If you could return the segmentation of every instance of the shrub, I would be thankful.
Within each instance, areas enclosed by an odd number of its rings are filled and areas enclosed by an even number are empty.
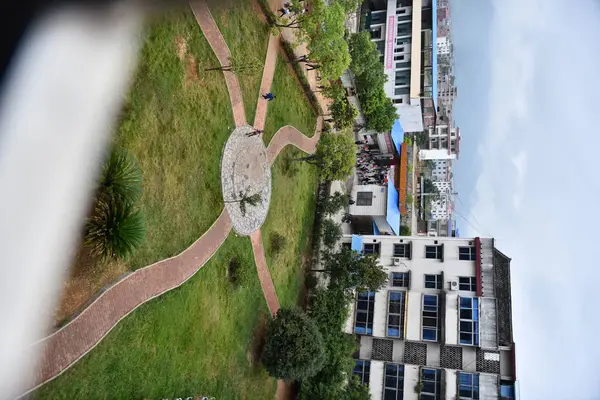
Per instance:
[[[323,364],[324,350],[323,338],[315,324],[307,315],[297,308],[281,308],[274,319],[269,323],[265,347],[261,360],[268,373],[273,377],[289,381],[305,379],[315,375],[321,368]]]
[[[92,255],[102,258],[119,258],[124,259],[131,255],[137,247],[138,247],[144,242],[146,231],[144,216],[139,210],[135,210],[132,204],[115,197],[106,196],[98,199],[95,205],[92,217],[87,221],[86,228],[85,244],[90,247]]]
[[[237,257],[233,257],[229,262],[228,267],[227,274],[229,282],[237,286],[237,285],[239,281],[239,274],[241,266],[241,265]]]
[[[276,256],[277,255],[285,248],[287,240],[286,237],[285,237],[277,232],[273,232],[270,236],[270,247],[272,254]]]
[[[322,237],[323,243],[326,248],[333,248],[340,239],[342,235],[342,230],[341,225],[336,223],[329,219],[324,219],[322,223]]]
[[[132,204],[141,198],[142,190],[142,174],[136,160],[128,151],[123,148],[117,147],[112,148],[102,172],[99,184],[99,196],[106,196],[113,197],[123,202]]]
[[[411,234],[411,229],[410,227],[405,225],[401,225],[400,230],[400,236],[410,236]]]

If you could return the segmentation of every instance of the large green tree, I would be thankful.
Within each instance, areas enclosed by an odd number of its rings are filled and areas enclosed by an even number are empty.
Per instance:
[[[316,374],[322,367],[324,359],[324,348],[323,337],[315,324],[307,315],[297,308],[281,308],[270,322],[268,327],[266,343],[261,360],[265,368],[271,376],[288,381],[293,381],[308,378]]]
[[[351,104],[349,102],[346,97],[342,97],[334,100],[330,105],[329,108],[334,125],[337,129],[341,129],[348,128],[352,127],[356,118],[358,114],[358,110]]]
[[[322,259],[322,269],[317,270],[327,274],[330,278],[330,286],[334,288],[339,288],[346,291],[352,290],[361,291],[371,290],[376,291],[386,283],[387,279],[387,274],[379,263],[377,257],[371,254],[363,255],[346,248],[342,248],[339,252],[324,252]]]
[[[322,132],[317,147],[316,152],[312,155],[296,159],[298,161],[304,161],[318,166],[320,170],[320,177],[322,181],[331,181],[344,179],[350,175],[356,162],[356,150],[354,142],[350,132],[343,131],[339,133]]]

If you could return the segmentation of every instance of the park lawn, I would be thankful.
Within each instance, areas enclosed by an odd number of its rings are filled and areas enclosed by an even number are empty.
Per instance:
[[[263,139],[267,145],[278,129],[286,125],[291,125],[295,127],[307,136],[314,136],[316,121],[316,115],[296,77],[292,68],[284,62],[281,53],[278,53],[276,68],[271,90],[276,97],[273,101],[269,102],[267,117],[264,130]]]
[[[104,286],[115,281],[125,273],[179,253],[201,236],[217,218],[223,208],[220,181],[220,157],[222,149],[234,125],[231,108],[222,73],[199,78],[197,69],[212,66],[218,61],[189,9],[185,7],[148,22],[137,65],[113,138],[115,143],[125,148],[135,156],[143,174],[143,194],[140,206],[146,217],[147,235],[145,243],[127,261],[112,261],[105,263],[83,256],[74,261],[70,277],[64,284],[61,302],[55,311],[55,322],[59,323],[72,315]]]
[[[239,56],[246,60],[256,58],[264,66],[268,44],[269,36],[268,26],[261,18],[263,14],[256,0],[234,0],[225,2],[218,0],[209,0],[208,3],[212,14],[224,38],[233,57]],[[263,69],[261,68],[252,73],[247,72],[236,75],[240,84],[244,102],[246,117],[248,124],[253,125],[262,77]]]
[[[305,267],[310,265],[311,257],[311,242],[316,203],[316,192],[318,180],[318,171],[314,166],[289,160],[300,156],[304,153],[288,145],[279,155],[272,169],[273,189],[268,217],[261,230],[262,231],[267,261],[281,307],[298,305],[303,285]],[[270,237],[274,233],[278,233],[286,238],[285,246],[277,253],[272,249]]]
[[[256,271],[250,241],[232,233],[215,255],[198,273],[182,286],[142,306],[122,321],[88,354],[67,371],[35,392],[34,398],[63,399],[89,398],[98,399],[154,399],[211,396],[217,399],[254,399],[261,400],[274,398],[276,381],[268,376],[262,367],[251,362],[256,339],[255,334],[269,316]],[[235,288],[226,277],[228,263],[234,255],[241,263],[239,287]]]

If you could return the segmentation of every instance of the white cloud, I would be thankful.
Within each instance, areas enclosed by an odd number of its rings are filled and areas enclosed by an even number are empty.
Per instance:
[[[494,0],[492,21],[489,27],[489,43],[482,43],[489,55],[489,71],[480,72],[490,77],[485,92],[467,99],[459,97],[463,107],[472,110],[471,115],[483,114],[484,123],[477,136],[463,135],[463,141],[478,140],[478,156],[471,162],[479,171],[471,198],[471,212],[483,227],[464,226],[461,233],[471,236],[493,234],[500,249],[512,258],[514,331],[517,345],[517,369],[522,399],[588,400],[600,398],[596,361],[600,356],[596,335],[600,327],[595,306],[598,302],[595,295],[600,276],[594,249],[598,219],[595,199],[600,193],[595,173],[600,140],[593,127],[593,118],[596,114],[596,94],[600,92],[600,82],[595,77],[600,67],[600,57],[595,50],[600,32],[600,9],[592,0],[582,0],[572,3],[561,0]],[[478,18],[467,0],[463,0],[462,21]],[[461,69],[457,68],[459,93],[474,93],[461,87],[470,84],[470,77],[460,77]],[[475,63],[482,54],[475,49],[468,59]],[[471,35],[487,37],[474,30]],[[469,121],[457,120],[459,127]],[[481,110],[482,99],[487,107]]]

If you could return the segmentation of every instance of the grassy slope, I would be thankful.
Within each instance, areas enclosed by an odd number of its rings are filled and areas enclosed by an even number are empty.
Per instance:
[[[91,352],[65,373],[36,392],[37,398],[67,399],[82,398],[105,399],[156,399],[206,395],[221,399],[268,399],[274,397],[275,383],[262,368],[252,366],[248,360],[254,330],[261,314],[267,311],[254,264],[250,243],[247,238],[237,238],[232,233],[219,251],[198,274],[180,288],[166,294],[141,307],[123,321]],[[235,290],[226,278],[227,263],[235,255],[242,262],[241,286]]]
[[[292,158],[301,156],[301,152],[291,146],[287,146],[278,156],[273,169],[273,192],[268,216],[262,231],[267,260],[281,306],[297,305],[303,279],[302,266],[309,248],[315,209],[315,193],[317,182],[317,171],[313,166],[289,161]],[[316,119],[314,113],[290,69],[279,57],[273,83],[273,93],[281,95],[269,104],[265,132],[265,140],[284,125],[293,125],[309,136],[313,136]],[[270,235],[275,231],[286,237],[286,247],[276,256],[270,247]]]
[[[132,268],[138,268],[180,252],[201,235],[216,219],[223,207],[220,184],[220,153],[233,125],[232,115],[224,80],[221,74],[212,74],[209,79],[200,75],[200,81],[195,81],[186,70],[189,60],[182,61],[177,57],[175,40],[179,36],[185,38],[188,54],[197,59],[199,69],[213,66],[217,60],[189,10],[169,15],[149,28],[139,62],[138,69],[128,100],[125,115],[116,135],[116,142],[134,153],[142,169],[144,178],[144,191],[142,206],[147,218],[148,234],[146,242],[135,254],[129,263]]]
[[[233,56],[240,55],[245,59],[255,57],[264,65],[269,37],[268,28],[256,12],[261,12],[254,0],[235,0],[228,2],[209,0],[208,2],[213,16]],[[238,75],[244,101],[246,116],[248,124],[253,124],[262,76],[262,69],[253,74],[244,73]]]
[[[286,125],[292,125],[308,136],[312,136],[314,133],[316,118],[313,110],[310,106],[306,97],[295,76],[293,70],[282,60],[281,55],[278,56],[276,68],[271,90],[275,94],[276,98],[269,103],[267,118],[265,125],[263,139],[267,144],[279,128]]]

